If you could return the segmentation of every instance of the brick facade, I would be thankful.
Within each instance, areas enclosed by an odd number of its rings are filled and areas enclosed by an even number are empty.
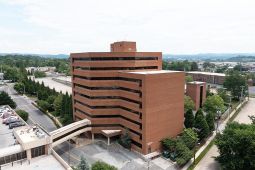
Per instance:
[[[123,133],[127,128],[132,139],[132,148],[144,154],[151,152],[160,150],[160,140],[165,137],[178,135],[182,130],[183,126],[184,114],[184,72],[166,71],[162,70],[162,52],[135,52],[136,48],[134,43],[120,42],[126,48],[120,49],[114,46],[119,43],[111,45],[111,52],[71,53],[72,68],[73,102],[74,119],[77,120],[86,118],[92,121],[92,133],[102,133],[102,130],[122,130]],[[131,52],[127,52],[126,47],[135,50]]]

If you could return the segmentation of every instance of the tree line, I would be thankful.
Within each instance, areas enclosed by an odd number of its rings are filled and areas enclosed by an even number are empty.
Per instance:
[[[38,105],[42,110],[46,112],[47,111],[58,117],[60,117],[61,122],[64,124],[68,124],[72,122],[73,120],[73,116],[72,118],[73,113],[72,108],[72,96],[67,93],[63,94],[62,92],[60,93],[55,90],[45,86],[43,82],[41,84],[32,80],[29,78],[24,78],[23,80],[19,82],[14,85],[14,89],[18,92],[22,94],[26,93],[26,94],[37,97],[37,103]]]
[[[70,75],[70,63],[69,59],[60,59],[48,58],[32,55],[4,55],[0,57],[0,61],[3,72],[5,73],[4,78],[7,80],[11,80],[14,82],[19,81],[20,74],[18,72],[19,69],[24,70],[24,68],[29,67],[43,67],[47,66],[56,67],[56,71],[60,73],[65,73],[66,75]]]

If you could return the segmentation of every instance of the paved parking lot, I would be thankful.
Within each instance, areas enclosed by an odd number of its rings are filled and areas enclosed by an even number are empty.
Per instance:
[[[13,136],[13,132],[12,134],[13,130],[8,128],[10,127],[4,124],[2,124],[2,120],[0,117],[0,149],[3,148],[8,147],[6,146],[14,145],[15,141],[14,137]]]
[[[59,92],[65,93],[67,92],[68,94],[72,94],[72,88],[70,86],[57,82],[53,80],[52,81],[52,77],[45,77],[43,78],[36,78],[35,81],[40,83],[44,82],[44,85],[47,86],[52,89],[55,88],[56,91]]]

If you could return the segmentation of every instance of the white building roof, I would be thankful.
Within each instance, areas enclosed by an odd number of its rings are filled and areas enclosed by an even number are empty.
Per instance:
[[[188,72],[186,73],[195,74],[201,74],[206,75],[219,76],[225,76],[225,74],[224,73],[220,73],[208,72],[204,72],[194,71],[190,71],[192,72]]]
[[[12,146],[11,146],[0,149],[0,158],[10,155],[22,152],[23,151],[24,151],[21,145],[14,145]]]

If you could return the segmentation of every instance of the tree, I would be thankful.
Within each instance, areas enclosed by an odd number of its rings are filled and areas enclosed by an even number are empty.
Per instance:
[[[16,113],[25,121],[27,121],[29,116],[28,112],[27,112],[23,110],[17,110]]]
[[[199,114],[200,115],[204,116],[203,110],[201,108],[199,109],[198,109],[195,115],[195,120]]]
[[[210,113],[207,113],[206,117],[206,121],[208,125],[210,132],[214,131],[215,127],[215,126],[214,122],[215,118],[214,114],[212,112],[208,112]]]
[[[62,96],[61,94],[57,96],[54,101],[53,106],[54,104],[55,113],[57,116],[61,115],[62,107],[63,94]]]
[[[217,94],[223,99],[225,103],[229,103],[229,98],[227,94],[227,91],[226,90],[222,88],[218,88],[217,90]]]
[[[234,66],[233,70],[238,71],[240,71],[240,73],[243,69],[243,67],[240,63],[238,64],[235,66]]]
[[[176,148],[176,146],[177,140],[173,138],[163,138],[165,139],[161,140],[161,144],[162,144],[164,150],[169,150],[170,152],[174,152]]]
[[[77,167],[77,170],[90,170],[88,163],[87,164],[86,160],[82,155],[80,161],[80,162]]]
[[[37,103],[40,108],[44,111],[48,111],[51,107],[51,105],[46,101],[42,100],[38,100]]]
[[[132,148],[131,147],[131,138],[129,134],[127,128],[125,132],[125,133],[121,135],[119,142],[122,146],[128,149]]]
[[[117,170],[117,168],[115,167],[100,161],[95,162],[93,165],[92,163],[92,168],[90,169],[95,170]]]
[[[163,60],[162,65],[162,69],[164,70],[168,70],[169,69],[168,62]]]
[[[193,154],[194,153],[190,150],[189,149],[182,141],[178,141],[180,142],[177,142],[176,147],[176,161],[179,166],[183,166],[184,165],[192,158]]]
[[[245,76],[242,76],[239,72],[235,71],[232,72],[229,73],[231,74],[228,74],[225,78],[225,80],[223,86],[229,91],[231,91],[232,96],[236,98],[237,99],[238,99],[242,96],[240,95],[243,94],[243,97],[248,88]]]
[[[6,92],[2,91],[1,93],[0,91],[0,105],[8,105],[12,108],[15,109],[16,108],[16,104]]]
[[[209,113],[210,112],[214,114],[218,111],[222,112],[221,113],[225,111],[225,108],[223,99],[218,95],[215,95],[211,96],[207,97],[207,98],[204,104],[203,105],[203,109],[207,112]]]
[[[192,62],[191,65],[191,71],[198,71],[198,67],[197,62]]]
[[[193,110],[195,107],[195,105],[193,101],[190,97],[185,95],[184,100],[184,111],[187,112],[189,110]]]
[[[209,70],[215,68],[215,64],[209,62],[205,62],[203,63],[203,67],[205,70]]]
[[[196,144],[196,143],[198,140],[198,135],[193,129],[189,128],[186,129],[185,128],[180,138],[186,146],[190,149],[194,148]]]
[[[23,94],[24,92],[24,84],[22,83],[15,83],[14,88],[17,92]]]
[[[253,124],[240,124],[236,122],[235,122],[228,124],[222,134],[217,134],[215,143],[219,150],[220,155],[215,159],[220,163],[221,167],[221,169],[226,170],[254,170],[255,168],[255,142],[254,144],[255,138],[255,125]]]
[[[200,140],[200,141],[207,137],[209,134],[209,128],[205,118],[203,114],[203,112],[201,115],[201,110],[199,109],[197,113],[196,113],[194,126],[197,130],[198,136]]]
[[[184,124],[186,128],[192,128],[194,124],[194,117],[193,112],[190,108],[186,113],[185,115],[185,119]]]
[[[192,76],[188,75],[189,76],[185,76],[185,81],[186,83],[190,82],[194,81],[193,80]]]
[[[35,78],[39,78],[46,77],[46,73],[41,71],[35,71],[34,74]]]

